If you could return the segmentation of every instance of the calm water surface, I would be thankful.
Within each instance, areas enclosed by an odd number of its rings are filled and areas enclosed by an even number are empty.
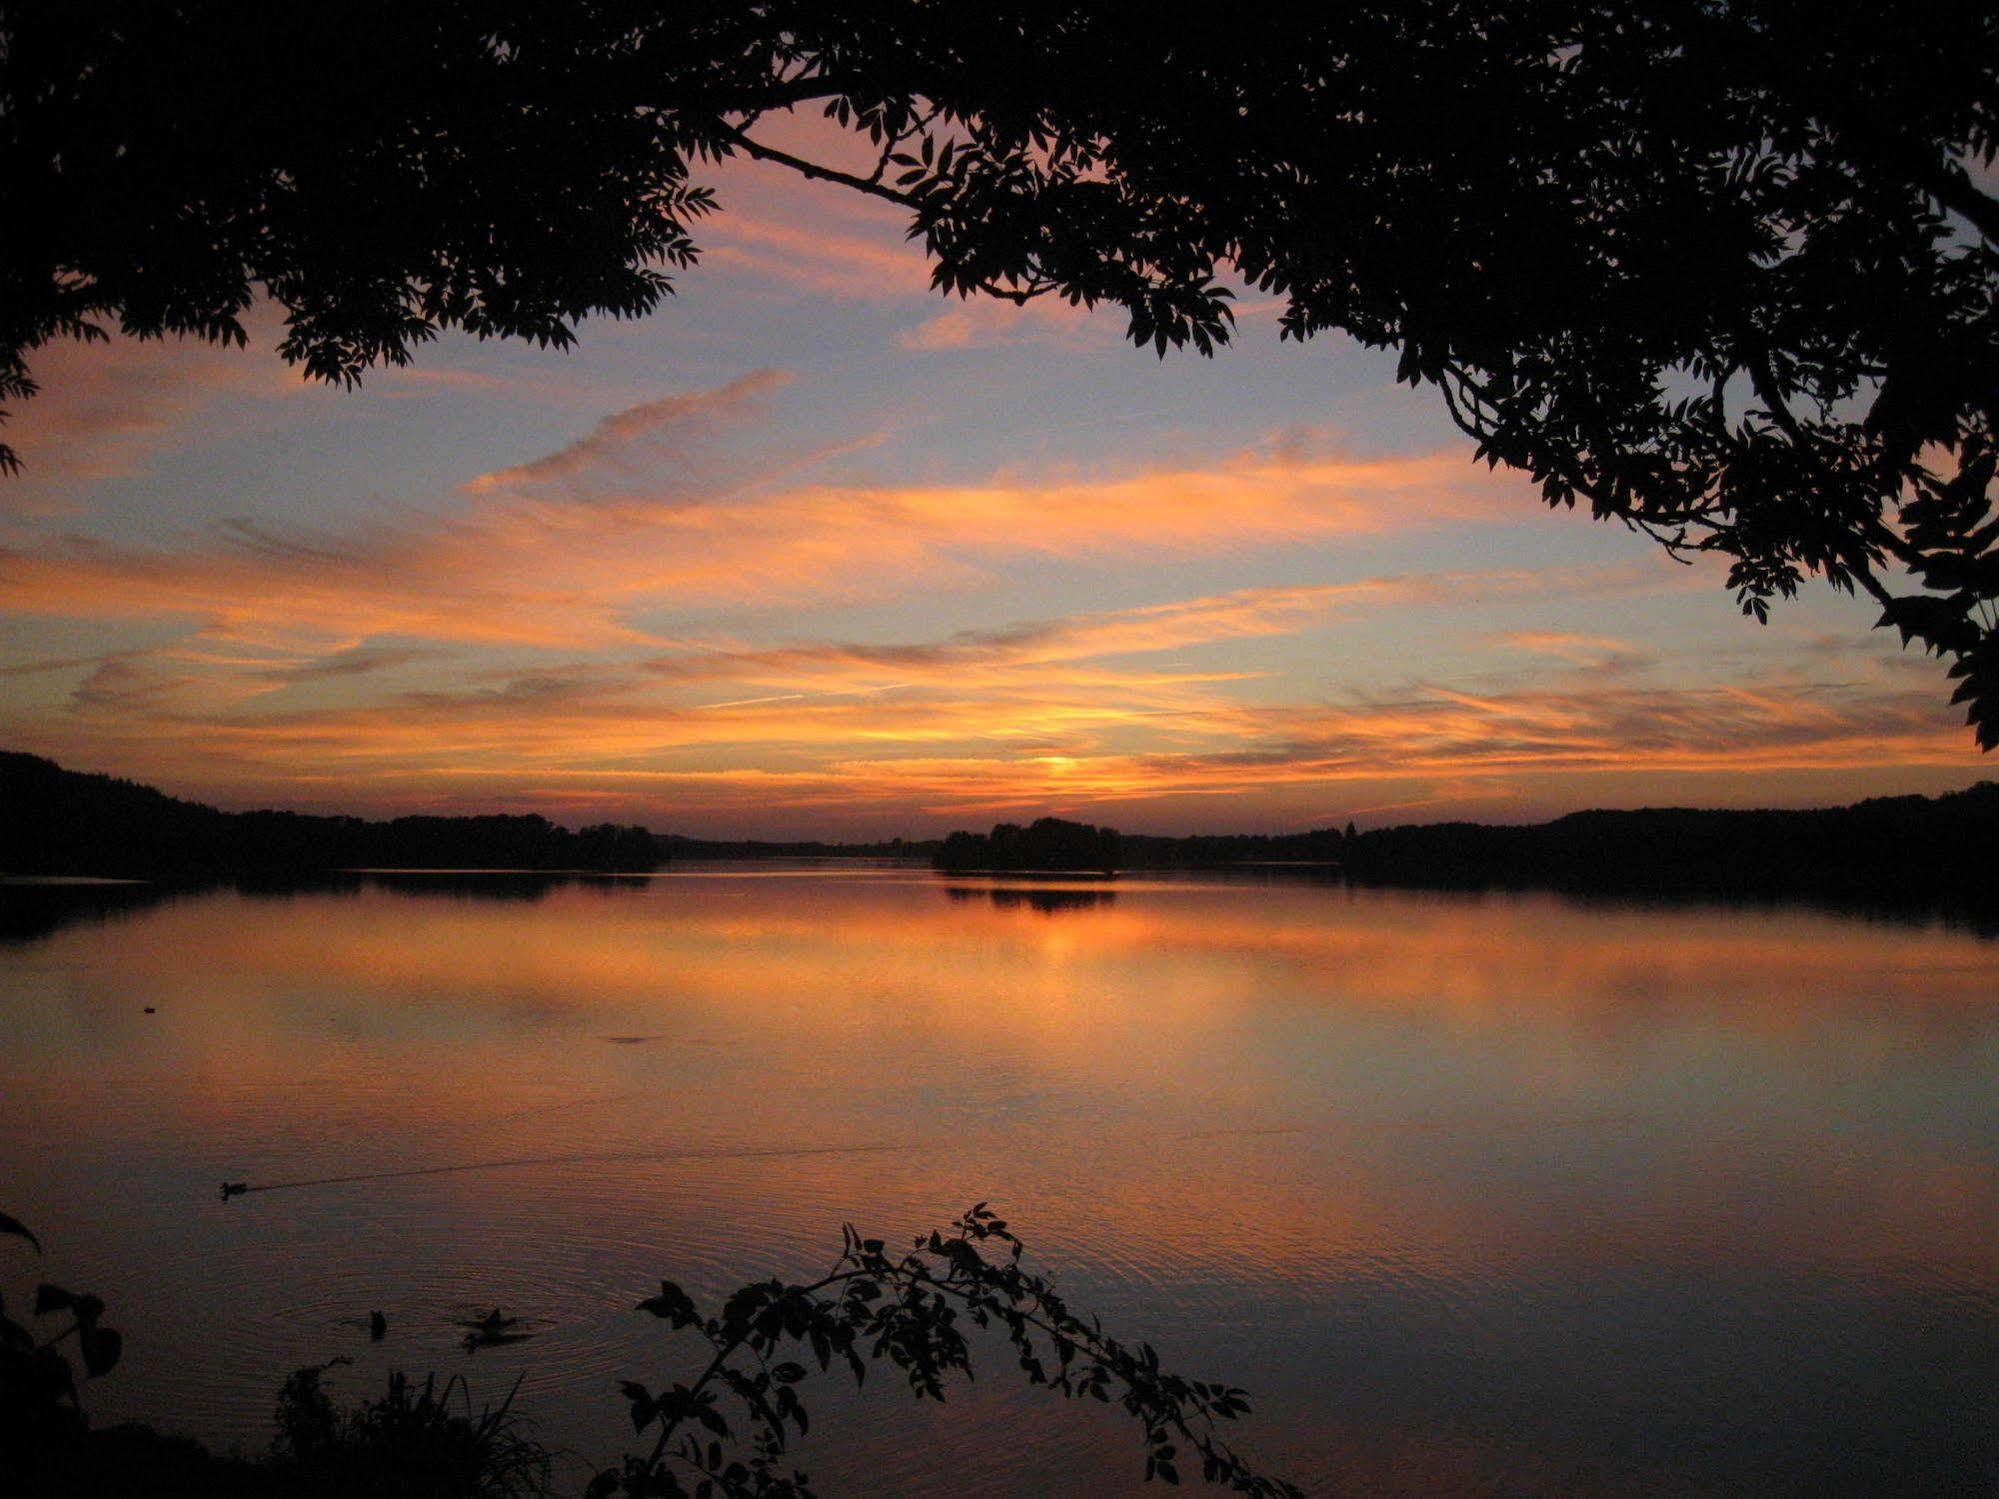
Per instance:
[[[0,949],[0,1205],[39,1229],[49,1261],[0,1245],[7,1294],[39,1273],[103,1292],[128,1340],[127,1362],[91,1394],[100,1418],[140,1415],[222,1442],[261,1447],[278,1381],[299,1364],[350,1354],[340,1389],[373,1392],[388,1366],[458,1372],[495,1397],[524,1371],[523,1402],[577,1476],[620,1451],[628,1433],[615,1379],[660,1381],[693,1353],[630,1306],[667,1275],[705,1297],[752,1277],[823,1269],[844,1220],[895,1237],[991,1198],[1076,1300],[1191,1373],[1246,1384],[1257,1401],[1241,1444],[1315,1493],[1606,1493],[1999,1492],[1999,945],[1965,933],[1804,912],[1576,905],[1553,897],[1453,897],[1200,877],[1015,887],[896,869],[732,870],[547,886],[409,877],[286,897],[217,892],[153,901],[43,930],[16,911]],[[821,1400],[801,1461],[831,1493],[1118,1493],[1138,1488],[1139,1448],[1111,1418],[1013,1388],[1005,1360],[946,1407],[912,1407],[888,1382]],[[535,1336],[467,1355],[456,1321],[498,1304]],[[388,1314],[388,1341],[367,1342],[372,1308]],[[271,1189],[218,1201],[223,1179]]]

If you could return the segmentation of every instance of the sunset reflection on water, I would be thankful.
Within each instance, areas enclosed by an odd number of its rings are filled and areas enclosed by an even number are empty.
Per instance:
[[[394,878],[287,896],[218,891],[135,906],[0,947],[0,1206],[35,1225],[52,1252],[48,1274],[99,1288],[128,1334],[127,1365],[94,1393],[94,1408],[260,1445],[277,1383],[295,1365],[350,1353],[356,1390],[391,1366],[461,1370],[497,1395],[519,1370],[545,1436],[594,1460],[620,1450],[616,1377],[653,1377],[672,1345],[630,1306],[665,1274],[706,1295],[753,1276],[821,1267],[844,1219],[897,1236],[991,1198],[1078,1301],[1195,1375],[1228,1377],[1258,1398],[1243,1444],[1316,1492],[1794,1492],[1814,1482],[1916,1492],[1999,1475],[1999,945],[1962,932],[1800,911],[1573,904],[1553,897],[1402,894],[1202,876],[1013,886],[899,870],[716,870],[479,895],[477,882]],[[823,1416],[800,1460],[834,1492],[1125,1490],[1142,1463],[1108,1416],[1039,1409],[1004,1363],[940,1412],[870,1387],[866,1423]],[[498,1303],[534,1319],[533,1339],[466,1355],[453,1316]],[[377,1347],[357,1324],[379,1306],[393,1332]],[[267,1188],[221,1202],[220,1180]]]

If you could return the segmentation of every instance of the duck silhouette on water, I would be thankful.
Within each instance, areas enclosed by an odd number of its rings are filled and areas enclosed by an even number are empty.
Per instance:
[[[499,1307],[495,1307],[484,1317],[459,1324],[469,1329],[463,1343],[468,1352],[483,1347],[502,1345],[523,1340],[532,1335],[520,1329],[522,1325],[520,1318],[503,1314]]]

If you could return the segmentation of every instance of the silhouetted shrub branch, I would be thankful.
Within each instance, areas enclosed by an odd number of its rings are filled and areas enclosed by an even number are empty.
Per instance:
[[[1258,1474],[1217,1434],[1218,1426],[1250,1409],[1243,1390],[1170,1374],[1149,1344],[1128,1345],[1106,1334],[1098,1320],[1075,1312],[1047,1279],[1023,1268],[1023,1243],[981,1202],[943,1231],[931,1231],[899,1258],[845,1224],[840,1255],[826,1275],[809,1284],[755,1281],[730,1294],[717,1315],[704,1317],[684,1290],[670,1282],[638,1306],[679,1329],[693,1328],[715,1351],[701,1375],[656,1394],[642,1383],[623,1383],[635,1430],[654,1433],[650,1450],[596,1476],[588,1499],[624,1495],[649,1499],[812,1499],[807,1475],[780,1469],[792,1427],[805,1434],[810,1420],[799,1392],[808,1372],[803,1363],[779,1356],[793,1346],[825,1372],[841,1365],[860,1385],[871,1363],[884,1360],[902,1370],[915,1398],[943,1401],[948,1374],[973,1372],[965,1326],[1002,1329],[1028,1382],[1069,1398],[1119,1403],[1141,1426],[1146,1478],[1178,1483],[1181,1464],[1197,1458],[1203,1478],[1253,1496],[1298,1496],[1293,1485]]]

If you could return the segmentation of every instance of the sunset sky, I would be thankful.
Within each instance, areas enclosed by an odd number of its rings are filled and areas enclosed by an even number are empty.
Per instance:
[[[1525,479],[1480,468],[1433,398],[1393,384],[1393,358],[1334,339],[1280,346],[1272,304],[1243,299],[1237,345],[1212,361],[1135,351],[1117,313],[940,301],[890,207],[740,162],[712,174],[725,210],[700,235],[707,256],[658,315],[637,324],[591,321],[568,356],[451,337],[352,394],[306,384],[274,355],[277,315],[259,316],[248,352],[172,344],[51,347],[33,365],[45,394],[14,409],[7,429],[29,470],[0,484],[0,743],[219,804],[368,812],[518,810],[706,835],[918,836],[1052,811],[1137,831],[1264,830],[1443,819],[1528,820],[1594,804],[1806,805],[1961,786],[1994,772],[1948,703],[1942,668],[1870,628],[1876,610],[1816,585],[1761,629],[1740,617],[1715,568],[1678,567],[1642,538],[1542,507]]]

